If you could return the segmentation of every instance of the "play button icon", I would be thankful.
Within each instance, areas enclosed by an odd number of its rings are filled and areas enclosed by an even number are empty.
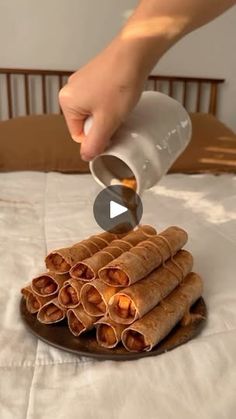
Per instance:
[[[114,201],[110,201],[110,218],[112,219],[128,211],[128,208],[121,205]]]
[[[142,217],[143,209],[142,203],[140,197],[133,189],[120,185],[115,185],[106,188],[99,193],[94,202],[93,211],[96,222],[103,230],[113,232],[118,234],[127,233],[138,225]]]

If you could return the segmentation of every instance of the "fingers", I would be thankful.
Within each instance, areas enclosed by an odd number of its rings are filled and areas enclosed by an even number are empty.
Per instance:
[[[99,154],[103,152],[109,143],[112,136],[121,123],[118,120],[113,118],[109,115],[105,115],[102,113],[98,114],[93,114],[93,123],[87,136],[83,140],[81,147],[81,157],[85,160],[90,160]]]
[[[78,117],[77,117],[73,114],[66,112],[65,111],[64,115],[66,122],[72,138],[75,141],[80,143],[83,141],[84,137],[83,130],[84,120],[82,120]]]
[[[87,117],[86,113],[81,112],[81,113],[72,107],[71,106],[71,98],[69,93],[67,89],[67,87],[63,87],[59,93],[59,100],[65,119],[71,136],[74,141],[78,142],[82,142],[82,141],[84,137],[83,131],[84,121]]]
[[[108,144],[111,137],[119,125],[118,119],[107,115],[108,112],[98,112],[93,114],[93,123],[86,137],[84,133],[84,123],[89,115],[89,113],[82,110],[77,106],[73,106],[73,98],[71,95],[71,90],[67,85],[59,92],[59,100],[70,133],[73,140],[81,143],[81,158],[87,161],[92,159],[97,155],[104,151],[104,150]]]

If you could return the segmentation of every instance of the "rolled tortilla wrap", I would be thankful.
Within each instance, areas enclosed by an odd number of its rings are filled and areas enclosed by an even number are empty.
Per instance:
[[[60,306],[59,301],[58,303],[58,298],[54,298],[54,299],[48,302],[44,305],[42,306],[37,315],[37,318],[39,322],[46,324],[50,324],[57,323],[63,320],[66,316],[66,310]]]
[[[43,297],[48,296],[56,296],[63,285],[65,281],[69,279],[69,274],[59,275],[55,273],[51,272],[47,272],[33,279],[31,285],[33,292],[38,295]]]
[[[174,327],[183,317],[190,308],[201,296],[203,289],[203,282],[199,275],[192,272],[188,275],[176,289],[158,305],[142,318],[136,321],[130,326],[122,332],[122,342],[126,349],[132,352],[147,351],[151,351],[153,347],[159,343],[164,338],[165,338]]]
[[[129,286],[134,283],[145,277],[155,269],[165,262],[169,258],[174,256],[186,243],[188,238],[187,233],[179,227],[170,227],[158,235],[151,237],[147,240],[140,243],[104,267],[99,270],[99,278],[106,284],[117,287],[124,287]]]
[[[145,225],[140,227],[136,230],[128,234],[120,240],[114,240],[106,247],[89,258],[77,263],[71,268],[70,273],[71,277],[85,281],[89,281],[96,278],[99,270],[113,260],[119,257],[123,253],[127,251],[139,243],[156,234],[156,230],[152,227],[148,225]]]
[[[109,301],[113,295],[117,292],[117,288],[109,286],[103,283],[98,279],[96,279],[88,283],[85,283],[81,289],[80,296],[83,307],[86,312],[91,316],[104,316],[107,311]]]
[[[26,300],[26,299],[30,293],[32,293],[31,283],[27,283],[24,287],[21,288],[21,293],[25,300]]]
[[[130,249],[130,245],[119,240],[111,242],[115,244],[105,247],[103,251],[99,251],[92,256],[74,265],[70,270],[70,274],[72,278],[78,279],[85,282],[90,281],[96,278],[98,270],[102,267],[106,265],[111,261],[116,258],[122,253]]]
[[[72,278],[66,281],[65,281],[62,287],[59,292],[58,296],[58,300],[61,306],[66,309],[72,308],[76,308],[80,303],[80,291],[82,287],[84,284],[84,282]]]
[[[67,273],[70,269],[75,263],[91,256],[105,247],[113,240],[117,238],[117,235],[107,232],[105,232],[98,235],[91,236],[91,237],[76,244],[70,247],[55,250],[48,255],[45,260],[46,266],[48,270],[55,272],[59,274]]]
[[[115,322],[123,324],[130,324],[142,317],[156,306],[156,305],[176,288],[187,274],[192,270],[193,264],[193,257],[187,250],[180,250],[175,256],[172,261],[170,258],[164,265],[156,269],[145,278],[113,295],[109,301],[108,307],[109,315]]]
[[[81,305],[74,309],[69,309],[67,312],[68,325],[69,329],[73,335],[78,337],[79,336],[84,332],[90,330],[94,327],[94,323],[98,320],[96,317],[92,317],[87,314],[84,310],[82,306]]]
[[[21,292],[26,301],[26,307],[29,313],[33,314],[37,313],[44,304],[49,301],[53,299],[53,297],[43,297],[39,296],[33,292],[32,288],[31,289],[31,284],[27,285],[23,288],[22,287]]]
[[[106,316],[99,320],[95,323],[96,331],[96,338],[99,345],[106,348],[113,348],[117,346],[117,345],[121,340],[121,335],[126,326],[124,325],[118,324],[113,321],[113,320]]]

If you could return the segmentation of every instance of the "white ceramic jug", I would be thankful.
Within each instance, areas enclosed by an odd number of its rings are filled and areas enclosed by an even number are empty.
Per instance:
[[[144,92],[140,100],[125,122],[117,131],[112,138],[110,145],[105,152],[96,157],[90,164],[91,173],[97,182],[104,187],[109,186],[123,179],[135,178],[136,182],[136,189],[139,194],[155,185],[163,176],[186,147],[190,141],[192,132],[191,121],[187,112],[179,102],[164,94],[157,92]],[[85,134],[87,134],[92,123],[92,117],[85,122]]]

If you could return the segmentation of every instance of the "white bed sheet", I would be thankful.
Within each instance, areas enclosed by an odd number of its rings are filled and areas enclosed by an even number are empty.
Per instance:
[[[201,274],[205,283],[204,295],[209,311],[207,326],[198,337],[187,344],[161,356],[126,362],[97,361],[86,358],[80,358],[46,345],[29,334],[20,320],[19,311],[19,291],[22,285],[44,269],[43,263],[46,252],[53,248],[68,245],[98,230],[92,214],[92,205],[99,188],[89,175],[66,175],[23,172],[0,175],[0,301],[0,417],[4,419],[65,419],[135,419],[190,419],[234,419],[236,415],[236,219],[236,177],[225,175],[218,177],[207,175],[190,176],[184,175],[170,175],[164,178],[160,184],[143,196],[144,212],[143,222],[153,224],[160,230],[170,225],[176,224],[186,229],[190,236],[187,248],[193,252],[195,259],[195,270]]]

